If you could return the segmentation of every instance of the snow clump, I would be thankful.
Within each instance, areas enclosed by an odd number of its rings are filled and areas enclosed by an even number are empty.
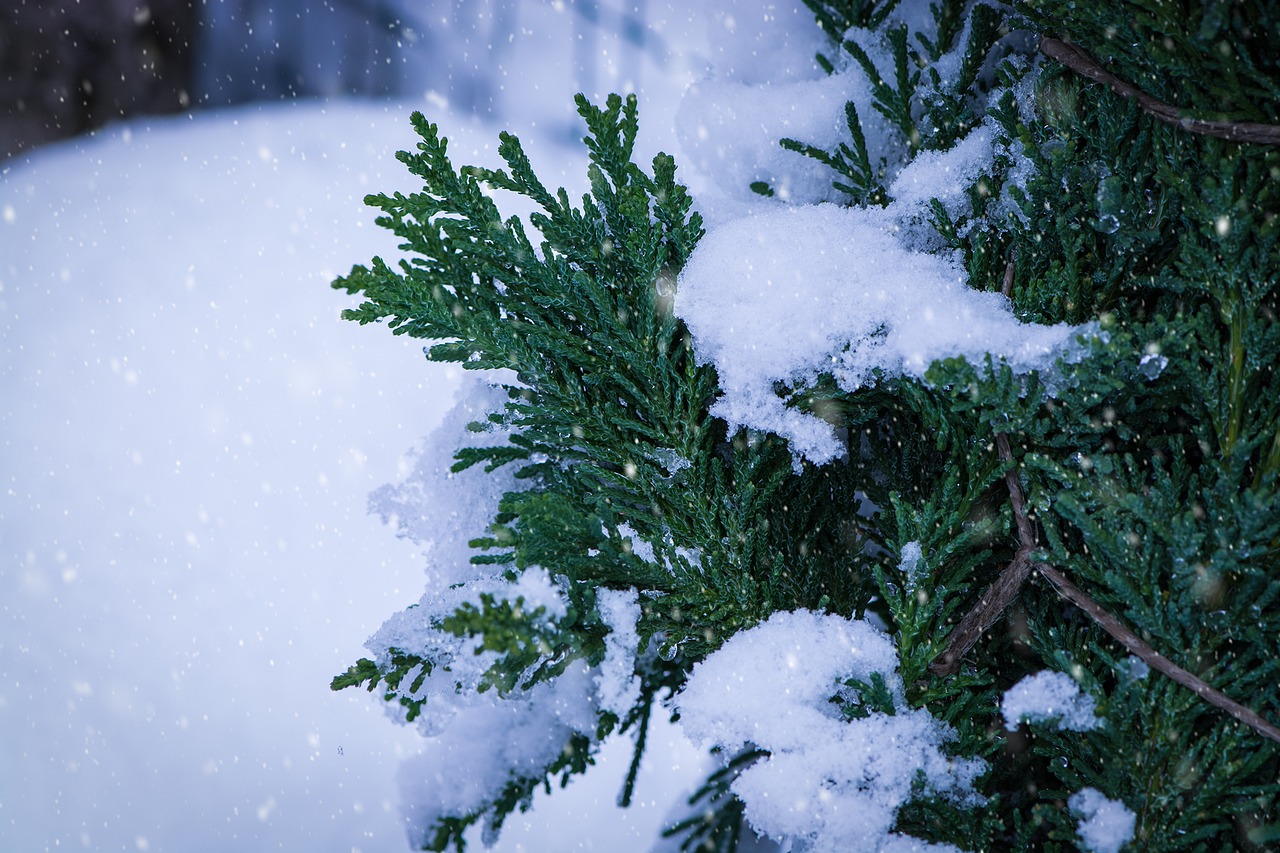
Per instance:
[[[579,662],[553,681],[540,683],[517,697],[499,698],[494,691],[468,694],[469,705],[465,713],[456,715],[445,731],[424,740],[421,750],[401,765],[397,774],[410,840],[416,848],[428,845],[441,818],[472,813],[491,806],[514,776],[541,780],[547,766],[559,756],[575,734],[594,735],[597,719],[594,707],[587,699],[592,693],[591,673]],[[433,713],[428,709],[419,720]]]
[[[776,613],[758,626],[739,633],[694,668],[683,691],[674,698],[686,734],[696,742],[721,747],[731,754],[753,747],[769,753],[743,769],[731,785],[754,829],[782,843],[813,851],[955,850],[891,832],[898,810],[911,799],[913,781],[922,773],[928,793],[942,795],[968,807],[982,802],[972,785],[987,767],[981,760],[949,758],[942,747],[955,737],[954,730],[925,711],[907,706],[892,639],[869,622],[802,610]],[[846,721],[833,697],[849,696],[849,679],[871,684],[874,673],[883,678],[893,701],[894,714],[874,710]]]
[[[1004,694],[1001,707],[1007,729],[1013,731],[1022,721],[1041,722],[1057,720],[1059,730],[1088,731],[1097,728],[1102,722],[1096,715],[1096,704],[1093,697],[1081,691],[1076,682],[1067,674],[1050,670],[1044,670],[1023,678]]]
[[[597,593],[597,605],[602,619],[611,629],[605,639],[606,653],[595,678],[602,710],[610,711],[621,719],[640,699],[640,682],[635,673],[635,659],[640,643],[636,628],[641,612],[638,595],[634,589],[616,590],[602,588]]]
[[[521,488],[510,464],[487,473],[482,464],[457,472],[451,471],[457,447],[491,447],[508,443],[508,432],[487,420],[490,414],[501,412],[509,397],[503,388],[468,373],[454,405],[437,428],[410,455],[412,470],[402,481],[377,488],[369,497],[369,509],[397,529],[397,535],[420,546],[427,562],[428,588],[441,589],[495,574],[491,569],[470,563],[475,551],[468,542],[486,535],[501,495]],[[471,424],[485,424],[485,430],[471,429]]]
[[[485,535],[503,492],[519,490],[512,465],[487,473],[482,465],[451,472],[453,448],[491,446],[507,442],[507,433],[487,420],[489,414],[500,411],[508,396],[505,390],[476,380],[417,455],[412,473],[400,483],[383,487],[370,496],[372,509],[397,526],[400,534],[423,546],[429,583],[419,603],[389,618],[366,644],[381,671],[394,669],[394,655],[413,655],[429,663],[407,672],[396,691],[400,698],[423,703],[414,723],[425,739],[420,753],[402,765],[398,775],[411,839],[416,846],[430,843],[440,818],[476,812],[494,803],[514,777],[538,779],[577,735],[595,741],[600,703],[612,709],[626,708],[639,689],[629,680],[635,661],[623,651],[635,645],[636,594],[602,592],[601,613],[613,628],[603,669],[598,672],[578,663],[554,680],[501,696],[497,690],[483,690],[485,675],[499,656],[482,648],[484,637],[458,637],[441,625],[463,605],[482,606],[482,595],[518,604],[532,623],[550,627],[567,612],[560,582],[541,567],[530,566],[512,582],[491,566],[472,564],[470,541]],[[407,722],[408,710],[396,701],[383,706],[398,722]],[[477,432],[468,425],[487,422],[490,428]]]
[[[842,436],[817,414],[793,406],[820,377],[829,376],[848,393],[903,375],[920,381],[934,361],[958,356],[980,366],[989,358],[1020,376],[1038,372],[1052,385],[1058,360],[1077,361],[1085,354],[1078,338],[1092,334],[1094,327],[1020,323],[1003,295],[971,289],[962,255],[946,248],[934,225],[933,199],[955,220],[971,211],[970,189],[1000,158],[1013,164],[1010,184],[1025,187],[1031,162],[993,119],[986,119],[947,151],[923,151],[914,157],[876,108],[872,88],[859,64],[824,42],[817,26],[794,34],[803,51],[771,43],[747,23],[766,19],[744,13],[730,50],[716,59],[715,75],[689,89],[677,119],[683,161],[696,169],[694,188],[708,229],[680,275],[674,308],[691,332],[698,361],[715,365],[723,394],[711,410],[731,426],[774,433],[788,440],[796,455],[819,465],[844,455]],[[843,208],[849,198],[831,184],[841,177],[825,164],[779,145],[784,137],[827,151],[848,141],[846,103],[855,106],[872,163],[879,163],[891,202],[887,207]],[[860,45],[887,80],[893,77],[893,59],[875,34],[854,28],[845,36]],[[895,7],[891,18],[926,36],[934,30],[928,2],[907,2]],[[968,31],[936,65],[944,86],[957,74],[968,39]],[[1019,208],[1002,197],[986,215],[963,223],[960,230],[1018,214]],[[829,75],[810,58],[822,51],[835,65]]]
[[[1136,818],[1134,813],[1122,802],[1109,799],[1094,788],[1086,787],[1072,795],[1068,800],[1069,810],[1081,818],[1076,831],[1083,849],[1097,853],[1117,853],[1133,838]]]
[[[818,465],[842,456],[844,444],[829,423],[814,415],[791,407],[774,391],[778,382],[798,388],[827,373],[847,393],[876,383],[879,377],[906,376],[921,379],[934,361],[959,355],[978,365],[989,355],[1021,374],[1048,370],[1070,349],[1083,327],[1020,323],[1001,294],[970,289],[961,257],[914,251],[898,239],[891,208],[859,209],[826,204],[777,208],[727,223],[705,235],[682,273],[675,308],[692,333],[697,359],[716,365],[723,395],[711,410],[730,424],[783,435],[796,452]]]
[[[917,589],[925,575],[926,567],[922,566],[923,554],[919,541],[911,541],[901,548],[899,570],[907,581],[910,589]]]

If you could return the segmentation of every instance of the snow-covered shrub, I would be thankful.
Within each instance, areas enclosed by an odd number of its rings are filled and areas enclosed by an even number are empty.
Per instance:
[[[415,115],[423,143],[400,158],[425,184],[419,194],[370,197],[409,255],[396,268],[378,259],[335,283],[365,300],[346,317],[433,341],[428,357],[501,373],[498,404],[473,409],[480,441],[460,441],[450,476],[441,461],[380,505],[425,537],[474,545],[432,550],[434,580],[421,604],[392,619],[369,643],[374,655],[334,682],[375,688],[433,737],[431,768],[409,769],[415,843],[443,850],[482,818],[494,829],[544,781],[584,770],[601,739],[634,730],[637,756],[622,799],[628,798],[651,712],[664,707],[724,759],[671,832],[682,849],[731,850],[754,832],[793,850],[1118,848],[1131,838],[1154,850],[1275,840],[1277,761],[1275,645],[1280,638],[1280,391],[1276,272],[1280,267],[1278,152],[1203,133],[1233,126],[1179,121],[1109,89],[1089,51],[1193,113],[1277,120],[1246,92],[1280,92],[1280,68],[1260,52],[1258,31],[1231,13],[1144,3],[1036,4],[805,1],[818,25],[790,40],[744,23],[722,56],[724,71],[693,90],[678,122],[683,144],[708,183],[696,206],[664,154],[647,171],[631,161],[638,119],[635,99],[578,104],[589,131],[591,193],[579,205],[542,185],[515,137],[502,136],[503,169],[452,166],[437,128]],[[525,222],[501,217],[487,188],[523,194],[540,208]],[[1171,86],[1190,69],[1220,82],[1175,99]],[[455,497],[429,484],[451,476],[488,484]],[[818,46],[812,66],[797,61],[795,44]],[[1248,58],[1223,77],[1226,53]],[[1128,653],[1161,674],[1140,677]]]

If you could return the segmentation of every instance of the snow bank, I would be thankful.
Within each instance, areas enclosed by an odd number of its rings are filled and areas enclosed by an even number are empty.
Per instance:
[[[0,408],[5,484],[0,493],[0,755],[0,850],[392,849],[404,842],[389,765],[414,747],[415,734],[383,725],[367,694],[334,695],[327,682],[359,653],[359,642],[417,581],[412,546],[392,540],[362,506],[365,493],[395,474],[400,451],[447,408],[455,382],[447,370],[426,370],[411,343],[344,324],[328,281],[356,258],[394,252],[395,238],[374,228],[361,196],[375,188],[404,187],[394,150],[413,144],[407,105],[292,105],[132,123],[31,153],[0,167]],[[459,151],[474,152],[460,127]]]
[[[573,666],[553,682],[539,684],[518,699],[501,699],[491,693],[469,695],[465,713],[455,716],[444,733],[427,738],[420,752],[401,765],[398,773],[410,841],[416,846],[425,845],[433,836],[431,829],[441,817],[463,815],[491,804],[514,775],[542,778],[544,768],[560,755],[574,733],[589,734],[595,730],[595,708],[582,700],[591,693],[591,677],[584,665]]]

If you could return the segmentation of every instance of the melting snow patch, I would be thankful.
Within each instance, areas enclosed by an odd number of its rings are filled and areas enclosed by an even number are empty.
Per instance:
[[[813,851],[955,850],[891,832],[899,808],[912,798],[912,782],[923,773],[927,793],[944,795],[965,806],[981,803],[972,783],[987,767],[981,760],[948,758],[941,747],[955,736],[952,729],[923,710],[908,708],[897,667],[897,652],[889,636],[866,622],[805,611],[774,614],[767,622],[732,637],[722,648],[694,667],[685,689],[675,699],[687,734],[694,740],[736,751],[751,746],[770,753],[744,769],[731,785],[754,829],[782,843]],[[847,694],[850,679],[872,684],[873,673],[883,678],[893,701],[894,714],[872,709],[865,716],[845,720],[831,698]]]

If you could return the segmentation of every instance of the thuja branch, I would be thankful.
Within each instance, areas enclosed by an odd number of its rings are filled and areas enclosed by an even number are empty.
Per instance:
[[[977,603],[957,625],[949,635],[946,650],[927,668],[932,674],[940,676],[953,675],[959,671],[962,658],[997,620],[1017,596],[1029,575],[1031,565],[1029,557],[1034,541],[1030,525],[1021,509],[1022,497],[1012,466],[1005,476],[1011,497],[1015,502],[1015,517],[1019,527],[1020,547],[1013,560],[984,592]],[[1015,257],[1011,257],[1006,266],[1001,291],[1006,298],[1011,297],[1015,274]],[[995,438],[1002,460],[1009,464],[1012,458],[1006,435],[1000,432]]]
[[[946,649],[928,668],[929,673],[940,676],[954,675],[959,671],[962,658],[992,626],[1017,596],[1028,576],[1032,566],[1029,556],[1030,550],[1019,550],[1012,561],[983,593],[979,600],[950,633]]]
[[[1049,581],[1060,595],[1085,612],[1101,627],[1133,654],[1158,671],[1195,693],[1207,702],[1224,710],[1234,718],[1273,740],[1280,742],[1280,729],[1250,709],[1239,704],[1194,675],[1178,666],[1151,647],[1118,619],[1072,583],[1068,578],[1055,568],[1045,563],[1034,563],[1035,570]]]
[[[1014,558],[982,595],[979,600],[950,633],[946,649],[929,667],[930,673],[941,676],[952,675],[959,671],[962,658],[998,619],[1017,596],[1028,576],[1032,567],[1030,555],[1035,545],[1033,530],[1025,512],[1023,496],[1012,461],[1012,454],[1005,433],[998,433],[995,440],[1002,461],[1010,465],[1005,477],[1018,530],[1020,547]],[[1012,261],[1006,272],[1006,280],[1012,279]]]
[[[1015,558],[952,633],[946,651],[929,669],[936,674],[945,675],[958,671],[960,659],[997,619],[1016,596],[1031,569],[1045,577],[1059,594],[1086,613],[1105,631],[1148,665],[1265,736],[1280,743],[1280,729],[1252,710],[1236,702],[1156,651],[1120,620],[1072,583],[1062,572],[1043,562],[1031,562],[1030,556],[1036,544],[1033,528],[1026,511],[1024,498],[1006,435],[1000,432],[995,440],[1001,459],[1010,466],[1005,479],[1018,532],[1020,548]]]
[[[1276,145],[1280,143],[1280,126],[1249,122],[1214,121],[1185,117],[1180,110],[1153,97],[1102,68],[1092,56],[1078,46],[1044,35],[1039,42],[1040,52],[1090,79],[1107,85],[1123,97],[1135,99],[1142,109],[1159,120],[1187,131],[1233,141]]]

